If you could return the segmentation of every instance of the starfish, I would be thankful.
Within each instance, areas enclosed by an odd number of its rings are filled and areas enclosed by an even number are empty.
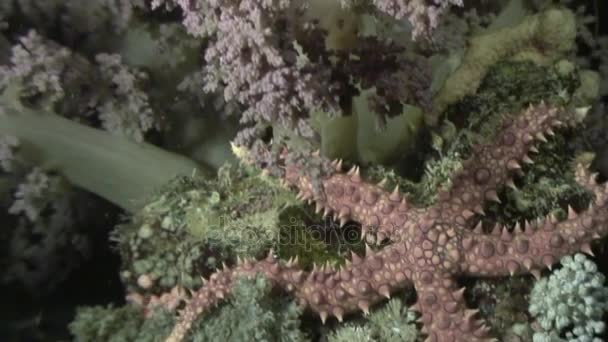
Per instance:
[[[484,232],[476,214],[482,214],[485,201],[500,202],[496,189],[505,184],[512,184],[512,174],[521,173],[521,163],[533,163],[527,154],[536,150],[534,144],[539,141],[546,141],[545,135],[553,135],[553,129],[565,125],[565,111],[555,107],[541,104],[528,108],[505,122],[492,143],[475,147],[473,155],[454,176],[451,188],[439,192],[437,202],[428,208],[412,207],[397,188],[393,191],[385,191],[382,184],[372,184],[363,180],[356,166],[346,173],[342,172],[341,160],[332,162],[335,172],[321,179],[320,189],[315,189],[313,178],[301,175],[298,164],[285,165],[284,180],[288,185],[299,189],[298,198],[315,202],[317,211],[335,215],[342,223],[351,220],[360,222],[365,233],[389,240],[390,244],[376,252],[368,246],[364,257],[353,253],[346,265],[336,269],[329,266],[315,267],[309,272],[304,271],[294,259],[284,262],[276,259],[272,252],[263,260],[240,259],[236,264],[213,273],[200,289],[193,293],[166,342],[182,341],[196,318],[216,305],[229,294],[237,277],[263,274],[276,286],[281,287],[296,298],[299,304],[316,312],[324,323],[331,315],[341,321],[346,314],[360,310],[368,314],[370,306],[407,286],[413,286],[417,293],[417,303],[411,308],[419,313],[422,331],[430,342],[475,341],[492,341],[488,326],[476,316],[477,310],[467,308],[463,297],[465,289],[457,284],[458,276],[496,277],[530,274],[540,278],[540,271],[557,263],[561,257],[581,251],[591,254],[590,242],[608,234],[608,186],[599,185],[583,165],[576,165],[576,181],[596,196],[588,210],[577,214],[570,206],[567,219],[560,221],[551,215],[523,225],[517,224],[512,231],[497,223],[490,233]]]

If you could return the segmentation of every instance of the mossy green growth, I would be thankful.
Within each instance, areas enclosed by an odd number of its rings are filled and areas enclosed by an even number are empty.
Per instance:
[[[419,181],[403,178],[393,169],[378,165],[373,166],[367,169],[365,174],[367,178],[375,182],[386,179],[386,190],[389,191],[398,185],[401,192],[405,194],[407,201],[415,206],[424,207],[432,205],[435,201],[438,193],[438,189],[451,186],[451,181],[452,175],[462,167],[462,159],[459,153],[454,151],[448,151],[450,152],[437,159],[429,159],[424,166],[424,173]]]
[[[461,130],[448,149],[447,155],[469,155],[470,146],[491,141],[504,118],[519,112],[527,106],[541,101],[567,107],[574,101],[580,101],[575,95],[582,85],[576,68],[568,68],[569,62],[561,61],[552,66],[541,66],[528,62],[507,62],[496,65],[484,80],[477,94],[465,97],[461,102],[449,109],[453,112],[468,113],[466,128]],[[584,189],[573,180],[573,152],[568,145],[568,138],[577,128],[562,130],[554,137],[549,137],[549,142],[538,145],[539,153],[532,156],[535,164],[524,168],[524,176],[516,180],[518,190],[505,189],[499,194],[504,203],[489,203],[486,211],[492,219],[504,224],[511,224],[526,219],[531,220],[552,212],[564,214],[559,205],[564,202],[577,203],[582,207],[589,198]],[[453,164],[453,160],[448,159],[442,163]]]
[[[206,189],[198,188],[191,198],[190,208],[183,217],[185,226],[190,234],[198,238],[209,241],[209,243],[231,249],[238,255],[258,255],[270,246],[263,241],[271,241],[277,237],[281,223],[279,217],[283,210],[291,206],[296,206],[300,204],[292,192],[280,185],[277,181],[262,175],[258,174],[248,176],[225,167],[221,169],[217,182]]]
[[[528,305],[527,296],[533,283],[531,276],[501,278],[467,279],[463,285],[467,286],[467,301],[471,306],[479,309],[480,314],[493,329],[494,335],[498,337],[500,341],[508,341],[510,336],[517,335],[512,327],[517,324],[528,324],[528,318],[526,314]],[[524,341],[532,341],[529,339],[524,339]]]
[[[487,138],[491,139],[504,114],[515,114],[529,105],[543,101],[560,105],[566,105],[572,100],[572,96],[581,84],[578,73],[575,69],[564,68],[562,64],[568,64],[568,61],[561,61],[554,65],[546,66],[539,66],[531,62],[502,62],[495,65],[488,73],[481,83],[476,94],[467,96],[447,110],[448,118],[461,126],[465,121],[469,129],[474,130]]]
[[[114,237],[118,242],[123,260],[123,279],[129,285],[134,285],[134,281],[143,274],[150,276],[156,288],[161,287],[164,292],[176,285],[192,288],[200,286],[200,274],[206,270],[213,270],[225,260],[232,260],[238,256],[260,257],[278,240],[281,226],[287,224],[281,222],[281,215],[287,208],[300,205],[293,194],[273,180],[259,173],[249,173],[226,166],[219,169],[217,178],[209,179],[195,176],[176,179],[168,185],[128,222],[115,230]]]
[[[465,97],[462,101],[450,108],[451,112],[468,113],[466,128],[461,130],[448,149],[451,153],[465,156],[470,154],[470,145],[490,142],[504,118],[517,113],[529,105],[542,101],[565,107],[581,99],[574,96],[582,85],[576,69],[567,67],[569,62],[561,61],[552,66],[541,66],[528,62],[507,62],[496,65],[483,81],[477,94]],[[555,137],[549,137],[549,142],[536,145],[540,152],[530,157],[535,161],[533,165],[524,167],[524,177],[515,180],[519,190],[503,189],[499,195],[503,203],[489,203],[486,211],[489,215],[489,219],[505,224],[511,224],[526,219],[531,220],[552,212],[564,214],[560,206],[565,201],[583,206],[589,198],[585,190],[574,181],[573,172],[573,152],[568,145],[568,138],[577,128],[560,130]]]
[[[517,190],[504,188],[500,194],[502,200],[501,204],[493,203],[488,204],[486,212],[492,219],[504,224],[512,225],[523,220],[532,220],[552,213],[562,220],[568,215],[564,204],[568,203],[578,209],[586,208],[592,196],[574,180],[574,165],[572,153],[567,146],[567,138],[563,135],[559,134],[538,147],[539,153],[533,157],[535,162],[532,166],[523,168],[524,176],[516,180]]]
[[[297,342],[310,340],[300,328],[300,321],[301,309],[293,302],[275,295],[271,295],[271,285],[263,276],[259,275],[252,279],[238,279],[232,292],[231,299],[221,307],[195,322],[192,329],[191,341],[196,342],[218,341],[233,342]]]
[[[74,321],[69,324],[69,330],[74,337],[74,341],[81,342],[95,341],[122,342],[136,341],[141,342],[152,342],[159,341],[159,336],[168,336],[173,326],[173,314],[163,310],[156,310],[152,316],[146,319],[142,313],[142,308],[131,305],[127,305],[117,308],[110,305],[106,307],[99,306],[85,307],[78,308]]]
[[[328,336],[328,342],[415,342],[419,337],[419,333],[415,324],[416,314],[405,306],[401,300],[397,299],[392,299],[380,309],[372,313],[368,322],[363,325],[357,325],[351,324],[340,328]]]
[[[271,295],[271,284],[263,277],[259,275],[252,279],[239,279],[234,286],[230,299],[215,310],[204,316],[195,323],[187,340],[195,342],[209,341],[242,342],[302,342],[310,340],[300,328],[301,309],[294,303],[285,298]],[[126,342],[134,341],[149,342],[156,342],[169,335],[174,324],[175,313],[159,308],[155,309],[148,318],[143,316],[143,308],[131,305],[116,308],[111,306],[105,307],[96,306],[79,308],[75,320],[68,326],[76,341],[93,341]]]
[[[335,266],[344,264],[346,255],[352,250],[362,255],[366,245],[361,240],[359,231],[357,227],[350,225],[340,228],[338,224],[330,220],[319,220],[317,215],[313,214],[309,208],[292,207],[285,210],[281,216],[281,221],[290,223],[282,226],[279,242],[274,249],[280,258],[286,260],[293,257],[298,257],[299,265],[305,268],[311,268],[314,264],[321,265],[328,263]]]
[[[491,68],[481,84],[476,94],[467,96],[448,109],[448,117],[453,117],[455,122],[447,120],[432,134],[432,153],[428,155],[423,176],[419,182],[413,182],[399,177],[392,171],[377,166],[368,170],[373,179],[387,178],[391,184],[399,184],[402,191],[409,193],[409,197],[415,205],[428,206],[435,201],[438,188],[450,188],[453,174],[461,169],[463,159],[471,155],[471,145],[491,142],[504,118],[518,113],[530,105],[543,101],[566,107],[573,101],[579,101],[574,96],[581,84],[577,71],[573,68],[566,68],[569,62],[562,61],[553,66],[540,66],[531,62],[501,62]],[[524,169],[525,176],[517,181],[519,191],[505,190],[500,194],[503,204],[489,204],[490,219],[512,224],[518,220],[535,218],[553,211],[560,212],[560,204],[566,200],[582,204],[587,200],[585,191],[574,182],[572,171],[573,152],[568,147],[567,136],[575,133],[571,130],[563,130],[548,142],[537,146],[540,152],[532,157],[536,163]]]
[[[375,165],[367,170],[371,178],[377,180],[388,178],[389,187],[399,184],[401,190],[409,194],[410,201],[417,205],[427,206],[435,202],[438,188],[450,188],[452,175],[462,168],[462,159],[470,154],[470,145],[490,142],[505,116],[517,113],[529,105],[542,101],[562,105],[566,105],[573,99],[573,95],[580,85],[579,77],[574,68],[564,68],[565,61],[549,66],[540,66],[531,62],[499,62],[489,69],[476,94],[467,96],[447,109],[447,117],[452,118],[454,122],[447,119],[432,133],[431,144],[421,179],[417,182],[401,178],[392,170]]]

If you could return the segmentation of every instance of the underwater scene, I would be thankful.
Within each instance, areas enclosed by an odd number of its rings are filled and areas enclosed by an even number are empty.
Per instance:
[[[608,2],[601,0],[0,0],[0,342],[92,341],[108,342],[599,342],[608,340]]]

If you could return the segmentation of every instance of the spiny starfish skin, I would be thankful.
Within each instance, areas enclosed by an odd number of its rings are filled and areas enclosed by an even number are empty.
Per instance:
[[[368,247],[364,258],[354,254],[344,267],[336,270],[331,267],[315,268],[310,272],[303,271],[293,259],[285,263],[275,259],[271,252],[264,261],[245,260],[215,273],[192,297],[166,342],[182,341],[195,319],[229,294],[236,278],[262,273],[275,285],[288,291],[303,305],[318,313],[324,322],[331,315],[342,321],[344,314],[359,310],[367,313],[370,306],[402,288],[413,285],[417,292],[418,301],[412,308],[419,313],[422,331],[430,342],[491,341],[488,327],[475,317],[477,310],[467,309],[463,296],[465,288],[458,288],[457,276],[494,277],[530,273],[539,278],[541,270],[554,264],[563,256],[580,251],[591,253],[590,242],[608,234],[608,186],[599,186],[583,166],[577,165],[576,180],[596,196],[590,208],[578,215],[571,208],[567,220],[559,222],[553,217],[546,217],[524,227],[516,226],[513,233],[498,224],[490,234],[483,233],[480,224],[470,230],[474,213],[482,213],[485,200],[499,201],[496,191],[499,186],[510,183],[511,173],[520,171],[520,161],[531,163],[526,153],[534,149],[533,142],[546,140],[544,134],[552,134],[552,128],[563,125],[563,114],[556,108],[542,104],[528,109],[503,125],[494,142],[476,148],[473,156],[455,176],[450,190],[440,192],[437,202],[429,208],[410,207],[398,191],[387,192],[379,185],[369,184],[362,180],[356,167],[346,174],[337,172],[322,181],[322,192],[313,192],[311,179],[297,175],[296,165],[286,166],[285,182],[300,189],[299,198],[315,201],[318,209],[335,215],[340,221],[351,220],[359,221],[367,232],[381,233],[393,242],[376,253]],[[341,168],[341,162],[335,162],[336,169]]]

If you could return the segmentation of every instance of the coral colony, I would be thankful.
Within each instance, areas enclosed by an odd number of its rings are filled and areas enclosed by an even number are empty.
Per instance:
[[[98,232],[110,232],[108,244],[121,259],[119,275],[128,303],[79,307],[64,332],[77,341],[410,341],[450,342],[483,341],[602,341],[608,309],[608,290],[600,259],[588,258],[608,234],[608,119],[603,102],[608,94],[608,37],[601,34],[598,5],[586,7],[586,1],[516,0],[493,1],[421,0],[103,0],[17,0],[0,2],[0,205],[8,228],[2,237],[2,285],[42,298],[56,291],[99,245]],[[52,335],[15,314],[7,320],[13,337]],[[126,214],[109,231],[107,210]]]
[[[469,225],[476,212],[483,214],[483,205],[486,200],[501,202],[495,190],[504,183],[512,182],[511,173],[521,169],[520,161],[534,163],[527,155],[537,141],[546,140],[545,134],[554,134],[552,129],[563,125],[568,116],[556,108],[540,105],[528,109],[503,126],[493,144],[473,147],[477,154],[464,163],[463,169],[454,175],[451,189],[440,193],[436,204],[428,208],[417,208],[409,205],[398,189],[388,193],[382,186],[368,183],[361,178],[359,168],[355,166],[348,173],[342,173],[342,161],[334,161],[335,172],[329,172],[317,181],[321,183],[321,191],[315,191],[312,179],[297,172],[305,165],[285,163],[283,176],[288,185],[299,189],[298,197],[316,203],[317,212],[335,213],[342,225],[352,219],[360,222],[368,234],[373,232],[391,241],[390,245],[376,252],[368,246],[365,256],[354,254],[346,266],[336,269],[331,266],[304,272],[295,259],[282,263],[271,253],[262,261],[243,260],[234,267],[214,273],[192,297],[167,341],[180,341],[198,315],[208,310],[229,293],[237,277],[262,273],[275,284],[293,294],[301,305],[308,306],[320,315],[324,323],[331,315],[341,321],[347,313],[358,310],[368,313],[371,305],[412,283],[419,298],[413,309],[421,314],[422,330],[430,341],[473,341],[491,340],[488,327],[475,317],[476,311],[467,308],[463,300],[464,288],[459,288],[455,280],[458,275],[493,277],[530,273],[540,279],[540,270],[554,265],[563,256],[582,251],[591,254],[590,242],[605,235],[608,230],[607,207],[608,187],[599,186],[583,165],[577,165],[576,181],[596,195],[595,203],[585,212],[578,214],[570,207],[567,219],[559,222],[555,217],[546,217],[536,222],[516,227],[513,233],[498,223],[489,234],[484,233],[480,222],[474,230]]]

